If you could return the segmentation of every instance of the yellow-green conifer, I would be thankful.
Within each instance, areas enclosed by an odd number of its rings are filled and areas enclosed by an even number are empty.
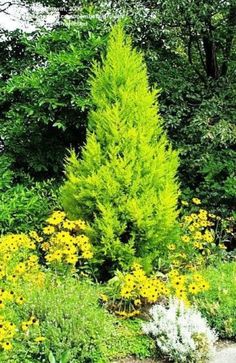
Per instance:
[[[166,257],[167,245],[175,241],[178,229],[176,223],[177,211],[178,185],[176,181],[176,174],[178,163],[177,153],[173,151],[162,126],[162,120],[158,114],[157,91],[149,89],[146,67],[141,54],[131,47],[131,39],[125,35],[121,24],[114,27],[110,35],[107,52],[101,65],[95,64],[93,71],[93,75],[91,79],[91,91],[94,108],[89,117],[87,142],[83,149],[80,160],[73,151],[67,161],[66,168],[67,180],[62,189],[62,199],[65,210],[74,218],[82,217],[90,222],[98,255],[101,260],[112,268],[129,265],[136,258],[140,259],[144,265],[155,265],[159,259]]]

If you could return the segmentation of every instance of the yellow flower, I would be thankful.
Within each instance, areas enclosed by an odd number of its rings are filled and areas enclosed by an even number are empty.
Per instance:
[[[177,277],[173,277],[172,281],[171,279],[171,284],[174,288],[179,289],[181,287],[182,289],[185,281],[185,277],[183,276],[175,276]]]
[[[31,325],[27,322],[23,322],[21,325],[21,327],[24,332],[28,331],[28,330],[30,326]]]
[[[34,339],[35,342],[40,343],[44,342],[46,339],[45,337],[41,336],[37,337]]]
[[[179,272],[176,270],[171,270],[168,274],[169,277],[172,278],[178,276],[179,276]]]
[[[39,320],[34,316],[32,316],[28,322],[30,325],[39,325]]]
[[[141,300],[139,299],[135,299],[134,301],[134,305],[138,306],[141,305]]]
[[[72,221],[66,219],[63,223],[63,228],[70,230],[70,231],[74,229],[76,225],[76,223]]]
[[[181,203],[183,206],[188,206],[190,204],[186,201],[182,200]]]
[[[78,257],[74,255],[70,255],[72,256],[68,256],[66,259],[67,262],[73,264],[74,264],[78,261]]]
[[[193,220],[196,220],[198,216],[197,215],[196,213],[193,213],[190,215]]]
[[[193,276],[193,278],[197,281],[201,281],[202,279],[202,275],[198,273],[195,273]]]
[[[171,251],[172,251],[176,249],[176,248],[175,244],[170,244],[166,247]]]
[[[185,235],[181,237],[182,241],[186,243],[190,241],[190,237],[187,235]]]
[[[11,343],[7,341],[6,342],[2,342],[1,344],[3,349],[9,351],[7,350],[11,350],[13,347]]]
[[[210,286],[210,285],[207,281],[203,281],[200,283],[200,287],[201,291],[205,291],[209,290]]]
[[[199,289],[197,285],[193,283],[191,283],[188,287],[189,292],[193,294],[197,294],[199,291]]]
[[[48,242],[44,242],[43,244],[42,242],[42,249],[45,251],[50,249],[50,244]]]
[[[101,294],[100,297],[103,302],[108,302],[109,299],[107,295],[105,294]]]
[[[142,267],[139,263],[135,262],[134,264],[133,262],[132,269],[133,270],[141,270],[142,268]]]
[[[34,239],[38,242],[40,242],[40,238],[41,239],[36,231],[30,231],[29,234],[30,237]]]
[[[191,225],[187,228],[192,232],[196,231],[195,230],[195,227],[192,225]]]
[[[132,296],[131,291],[128,287],[124,286],[124,288],[123,286],[120,292],[120,296],[124,298],[130,298]]]
[[[202,243],[198,242],[194,242],[193,246],[198,249],[202,249],[203,247]]]
[[[85,259],[91,259],[93,257],[93,253],[90,251],[86,251],[82,253],[82,257]]]
[[[65,213],[61,211],[56,211],[47,219],[47,223],[53,225],[58,225],[63,221],[65,217]]]
[[[197,198],[192,198],[192,202],[197,205],[200,205],[201,204],[201,200]]]
[[[212,233],[208,230],[207,230],[203,236],[204,240],[209,243],[214,242],[214,237]]]
[[[24,298],[23,297],[19,297],[16,299],[16,303],[19,305],[22,305],[24,302]]]
[[[192,217],[190,216],[185,216],[184,218],[184,222],[187,223],[193,222],[192,221]]]
[[[43,228],[43,233],[47,235],[50,235],[54,233],[55,232],[55,228],[54,227],[49,225],[49,226]]]
[[[86,229],[87,227],[85,221],[78,219],[80,220],[73,221],[78,228],[78,229],[82,231]]]

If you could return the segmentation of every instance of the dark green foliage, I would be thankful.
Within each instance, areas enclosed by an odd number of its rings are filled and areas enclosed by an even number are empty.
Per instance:
[[[92,59],[98,56],[99,50],[103,48],[105,27],[101,28],[101,20],[88,16],[88,20],[84,23],[65,25],[51,31],[46,31],[39,35],[25,37],[24,42],[26,47],[32,58],[32,63],[19,75],[12,76],[0,92],[2,114],[0,128],[0,134],[5,140],[5,154],[13,158],[14,170],[21,170],[37,177],[45,177],[60,175],[66,147],[73,145],[81,146],[84,140],[87,120],[87,111],[89,105],[87,79]],[[34,64],[37,57],[37,65]]]
[[[24,42],[23,37],[24,36],[23,32],[19,30],[11,31],[0,29],[0,60],[1,58],[0,67],[0,85],[2,85],[13,75],[21,73],[23,69],[30,65],[31,65],[37,61],[37,57],[33,58],[31,53]]]
[[[106,57],[103,62],[103,66],[94,66],[94,75],[91,81],[92,100],[95,106],[89,117],[89,130],[87,138],[87,143],[82,152],[82,160],[77,159],[75,153],[71,154],[66,167],[67,181],[62,190],[62,197],[64,208],[71,216],[76,218],[81,217],[90,222],[94,236],[94,242],[100,258],[104,263],[104,268],[110,273],[119,265],[126,267],[132,263],[135,257],[140,257],[146,268],[157,265],[159,259],[163,259],[167,251],[167,244],[176,240],[178,233],[176,204],[178,196],[178,186],[175,179],[178,164],[177,153],[173,151],[162,128],[162,121],[158,115],[158,109],[155,90],[149,90],[146,69],[141,55],[132,49],[130,39],[126,39],[121,29],[118,25],[111,34]]]
[[[235,62],[236,7],[233,1],[225,2],[213,1],[207,3],[203,1],[194,1],[189,8],[189,1],[183,1],[176,6],[176,1],[166,0],[159,2],[149,1],[147,5],[149,9],[147,13],[136,11],[136,15],[129,28],[134,35],[136,43],[145,51],[149,71],[152,82],[158,82],[162,90],[160,100],[160,111],[165,119],[168,132],[174,146],[180,150],[181,163],[180,168],[180,177],[185,193],[191,197],[197,195],[201,198],[205,206],[222,214],[230,214],[233,207],[236,203],[236,193],[234,185],[236,184],[236,158],[235,147],[236,139],[235,78],[234,74]]]
[[[58,207],[57,196],[57,189],[55,181],[34,182],[26,176],[24,180],[24,184],[17,183],[17,180],[15,180],[13,171],[11,169],[11,160],[5,156],[0,156],[0,176],[1,174],[0,183],[0,234],[22,232],[26,232],[32,229],[38,229],[53,208]]]
[[[196,298],[194,300],[201,312],[207,319],[210,325],[218,331],[219,335],[224,338],[236,338],[236,312],[235,308],[236,294],[235,284],[236,278],[236,265],[235,261],[230,263],[222,263],[214,267],[210,267],[202,272],[203,275],[210,284],[210,288],[207,292],[202,293]]]

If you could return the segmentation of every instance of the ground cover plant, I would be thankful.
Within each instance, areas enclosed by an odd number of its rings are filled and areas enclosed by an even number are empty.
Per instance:
[[[198,308],[207,319],[210,325],[216,329],[221,337],[226,338],[236,338],[236,320],[235,303],[236,293],[235,289],[236,275],[236,263],[234,262],[229,263],[225,262],[208,268],[200,272],[207,279],[210,285],[209,290],[202,293],[194,299]]]

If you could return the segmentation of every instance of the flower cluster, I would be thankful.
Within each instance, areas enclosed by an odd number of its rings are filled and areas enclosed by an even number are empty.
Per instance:
[[[176,299],[171,299],[167,308],[163,305],[156,305],[151,308],[150,313],[152,319],[150,322],[143,324],[143,331],[147,334],[149,334],[155,338],[157,346],[163,354],[165,356],[176,362],[187,363],[193,363],[206,362],[211,357],[213,350],[213,345],[217,338],[215,333],[208,326],[206,321],[196,309],[192,308],[188,308],[180,301]]]
[[[200,273],[196,273],[192,274],[182,275],[176,270],[173,270],[168,273],[168,287],[170,291],[172,296],[174,296],[185,303],[185,305],[189,305],[190,303],[189,301],[190,297],[196,295],[209,289],[209,284],[203,277]]]
[[[176,270],[170,271],[168,275],[160,277],[154,274],[148,277],[139,263],[134,263],[132,267],[131,272],[127,273],[118,272],[115,279],[112,279],[109,284],[108,295],[104,294],[101,295],[101,299],[104,304],[118,315],[127,318],[140,314],[146,305],[153,304],[160,300],[164,300],[170,296],[174,296],[181,300],[186,304],[190,305],[190,297],[200,293],[209,289],[209,284],[203,277],[201,274],[182,275]]]
[[[38,257],[36,253],[36,243],[27,234],[10,234],[0,238],[0,259],[1,263],[0,272],[0,307],[1,311],[0,320],[0,345],[1,349],[9,351],[14,347],[14,339],[17,339],[20,333],[24,331],[22,323],[15,315],[16,312],[21,305],[25,304],[25,299],[21,289],[22,282],[29,282],[35,285],[41,286],[44,282],[45,275],[40,266],[38,261]]]
[[[12,322],[5,320],[3,316],[0,316],[0,347],[5,350],[11,350],[13,346],[12,345],[12,340],[14,337],[16,333],[16,326]]]
[[[129,318],[140,314],[144,305],[153,303],[161,298],[168,295],[169,291],[164,282],[155,275],[148,277],[139,263],[133,263],[130,273],[123,273],[118,271],[115,278],[111,279],[108,284],[107,295],[105,294],[101,295],[101,300],[107,307],[107,308],[112,310],[118,315],[125,318]]]
[[[0,272],[0,282],[6,285],[15,285],[21,280],[27,281],[31,281],[38,284],[43,280],[44,276],[41,270],[40,266],[38,262],[38,257],[35,252],[36,246],[35,242],[30,239],[30,237],[24,234],[10,234],[0,238],[0,259],[1,263]]]
[[[226,246],[222,243],[216,244],[215,223],[220,217],[208,212],[207,210],[200,208],[201,200],[197,198],[193,198],[192,201],[193,205],[191,207],[192,213],[183,216],[181,225],[183,233],[181,237],[181,245],[177,247],[174,243],[167,246],[169,250],[169,260],[171,261],[171,265],[175,268],[189,269],[191,270],[196,269],[200,266],[204,266],[211,259],[221,255]],[[188,202],[182,200],[182,205],[187,206]]]
[[[49,264],[67,264],[74,266],[78,263],[82,263],[87,260],[90,260],[93,256],[92,246],[88,237],[84,234],[88,227],[84,221],[80,220],[71,221],[67,219],[64,212],[60,211],[55,211],[47,220],[47,225],[43,229],[43,238],[41,241],[41,247],[45,255],[46,262]]]

